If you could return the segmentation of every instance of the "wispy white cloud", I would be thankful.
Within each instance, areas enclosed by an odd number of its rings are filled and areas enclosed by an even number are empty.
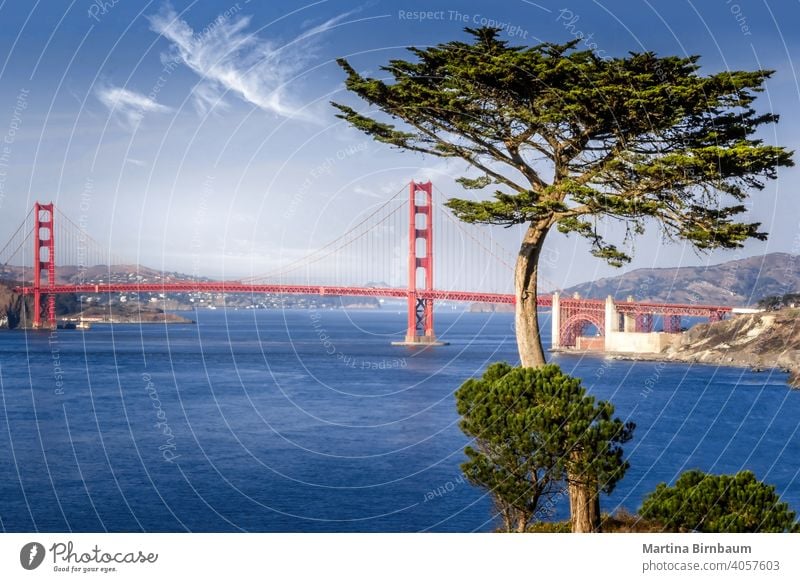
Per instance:
[[[345,13],[307,30],[292,40],[281,45],[248,31],[251,20],[250,16],[235,15],[229,19],[218,18],[200,34],[196,33],[186,21],[182,20],[168,3],[159,13],[149,17],[151,29],[171,42],[172,58],[180,61],[202,78],[193,92],[194,105],[202,115],[214,108],[224,107],[223,93],[230,92],[265,111],[289,118],[312,119],[313,115],[289,96],[288,86],[293,78],[303,71],[313,55],[313,45],[315,37],[333,28],[351,13]]]
[[[353,10],[334,17],[326,21],[307,30],[295,39],[295,42],[316,36],[316,35],[324,33],[340,24],[343,20],[357,11]],[[306,25],[311,24],[307,20]]]
[[[95,89],[95,94],[99,101],[109,109],[110,114],[116,118],[126,128],[133,129],[140,123],[146,113],[165,113],[173,110],[144,95],[125,88],[108,85],[98,85]]]

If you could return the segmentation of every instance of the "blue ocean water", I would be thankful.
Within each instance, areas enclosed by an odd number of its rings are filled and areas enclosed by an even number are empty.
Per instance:
[[[459,476],[466,440],[458,428],[453,393],[465,379],[478,374],[493,360],[517,361],[511,314],[437,312],[437,332],[451,345],[420,351],[390,346],[390,341],[401,338],[405,315],[399,307],[372,311],[205,311],[195,314],[197,325],[97,325],[89,331],[0,332],[0,528],[5,531],[486,531],[493,529],[491,501]],[[551,357],[567,372],[581,377],[592,394],[615,403],[619,417],[637,422],[635,439],[624,448],[632,467],[612,495],[603,499],[603,510],[636,509],[647,492],[689,468],[725,473],[747,468],[773,485],[794,510],[800,510],[800,437],[798,433],[799,392],[786,388],[786,374],[694,365],[615,361],[562,354]],[[565,516],[566,504],[560,503],[555,516]]]

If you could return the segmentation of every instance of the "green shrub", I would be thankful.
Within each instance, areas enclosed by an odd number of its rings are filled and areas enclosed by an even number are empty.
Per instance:
[[[732,533],[800,531],[795,514],[786,503],[781,502],[774,486],[758,481],[751,471],[742,471],[734,475],[710,475],[697,470],[691,470],[682,474],[673,487],[662,483],[645,499],[639,513],[643,518],[656,520],[664,525],[664,531],[727,532]]]

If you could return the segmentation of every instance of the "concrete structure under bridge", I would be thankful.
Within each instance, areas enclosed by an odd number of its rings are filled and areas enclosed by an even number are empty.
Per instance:
[[[579,297],[562,297],[555,292],[552,296],[552,350],[574,349],[578,350],[629,353],[659,353],[669,346],[682,329],[682,317],[706,317],[710,321],[719,321],[734,310],[730,307],[702,305],[649,303],[635,302],[631,298],[626,302],[617,302],[610,296],[603,300],[584,299]],[[656,316],[662,317],[663,329],[660,333],[652,330]],[[584,330],[591,325],[597,330],[596,336],[584,336]]]

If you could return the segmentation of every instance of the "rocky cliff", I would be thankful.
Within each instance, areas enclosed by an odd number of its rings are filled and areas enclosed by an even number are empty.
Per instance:
[[[697,325],[687,332],[662,354],[666,359],[727,365],[738,365],[762,369],[779,367],[790,371],[790,384],[800,388],[800,309],[781,309],[783,310],[738,316],[721,322]]]
[[[24,325],[26,313],[30,313],[30,306],[26,299],[12,291],[12,283],[4,281],[0,281],[0,328],[16,328]]]

